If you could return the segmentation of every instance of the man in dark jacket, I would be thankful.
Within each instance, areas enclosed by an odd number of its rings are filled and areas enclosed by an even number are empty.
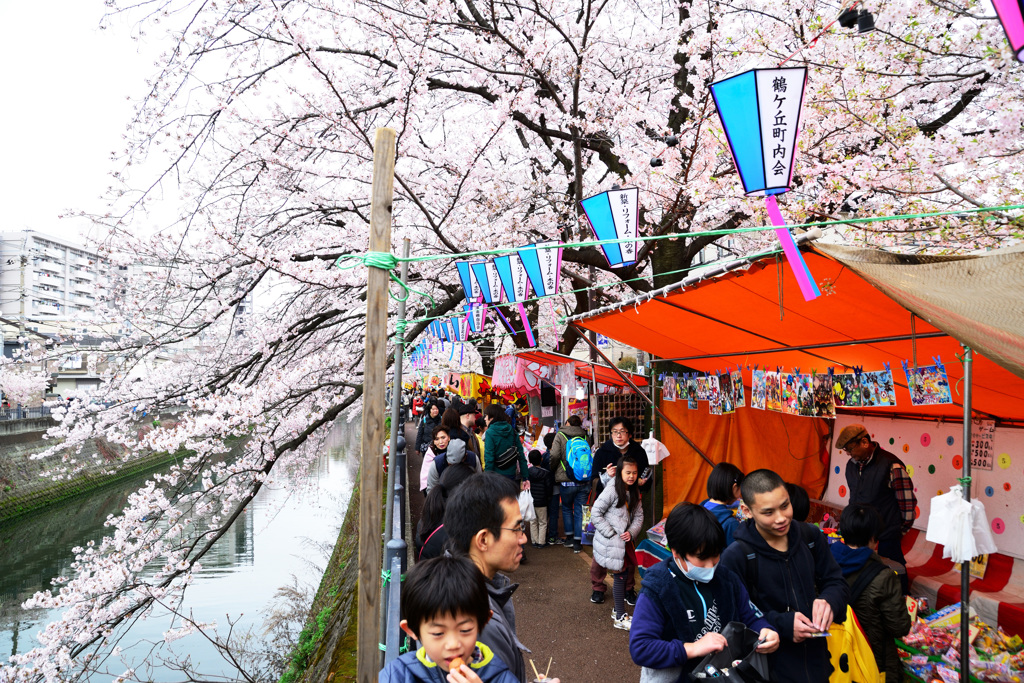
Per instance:
[[[792,683],[820,683],[829,679],[832,670],[826,639],[816,635],[827,631],[833,621],[840,623],[845,620],[849,589],[821,531],[812,525],[792,521],[792,509],[785,483],[778,474],[762,468],[747,475],[741,485],[743,512],[751,518],[741,523],[734,534],[735,542],[722,553],[721,565],[741,576],[754,603],[781,637],[780,649],[769,658],[774,672],[785,673],[785,680]]]
[[[850,505],[841,513],[839,530],[843,543],[833,543],[830,548],[851,590],[851,604],[874,654],[879,671],[886,673],[886,683],[898,683],[901,679],[902,669],[894,639],[905,636],[911,628],[911,620],[898,576],[872,548],[881,523],[877,512],[871,508],[859,505]]]
[[[725,638],[720,633],[730,621],[739,621],[758,633],[763,642],[757,649],[767,654],[779,647],[779,635],[754,607],[740,578],[720,565],[719,558],[726,545],[724,532],[713,514],[702,506],[682,502],[672,510],[665,523],[666,536],[673,555],[647,571],[633,617],[630,634],[630,653],[635,663],[646,668],[662,670],[681,667],[680,681],[687,681],[687,676],[706,655],[724,648]]]
[[[492,403],[484,410],[484,417],[487,424],[487,429],[484,435],[484,471],[493,472],[517,482],[521,481],[524,489],[529,489],[528,474],[529,465],[526,460],[521,442],[512,425],[505,421],[503,411],[498,404]],[[514,452],[515,457],[501,467],[503,456],[511,450]]]
[[[568,547],[573,547],[575,552],[580,552],[582,548],[582,507],[587,504],[587,500],[590,490],[589,476],[580,481],[574,475],[571,467],[565,461],[569,440],[576,438],[587,439],[587,433],[583,430],[581,418],[576,414],[568,418],[565,424],[555,436],[550,452],[550,467],[560,488],[563,524],[565,535],[564,544]]]
[[[526,529],[518,504],[518,489],[510,479],[489,472],[482,472],[469,477],[450,497],[445,510],[444,527],[448,535],[449,548],[456,553],[467,554],[485,576],[493,614],[478,639],[490,648],[523,683],[527,681],[526,669],[520,650],[525,649],[516,636],[515,612],[511,597],[518,586],[498,571],[513,572],[519,567],[523,554],[523,545],[527,542]]]
[[[629,455],[636,460],[641,478],[638,481],[641,491],[647,491],[651,488],[652,480],[643,476],[650,466],[647,454],[643,447],[633,440],[633,423],[629,418],[618,416],[612,418],[609,426],[611,437],[594,452],[594,461],[591,475],[596,489],[596,493],[600,494],[604,487],[601,483],[600,474],[607,473],[609,477],[614,478],[616,471],[615,467],[621,457]]]
[[[850,458],[846,465],[845,474],[850,494],[849,504],[873,507],[881,516],[883,525],[878,535],[878,554],[906,566],[906,561],[901,548],[901,537],[909,531],[914,521],[917,502],[913,483],[903,462],[895,455],[881,448],[877,442],[871,439],[867,430],[862,424],[851,424],[841,430],[835,442],[837,448],[845,452]]]

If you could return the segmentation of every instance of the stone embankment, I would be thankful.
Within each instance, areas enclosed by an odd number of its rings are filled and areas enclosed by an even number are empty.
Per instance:
[[[125,460],[125,450],[100,438],[89,439],[83,446],[81,452],[69,456],[84,466],[71,475],[53,476],[47,473],[63,466],[61,453],[45,458],[33,458],[53,445],[52,441],[42,439],[46,430],[55,424],[49,417],[36,419],[0,422],[0,523],[63,501],[86,492],[121,481],[138,474],[158,469],[180,459],[184,453],[151,452]],[[174,421],[165,420],[160,426],[172,426]],[[140,429],[153,429],[148,423]]]

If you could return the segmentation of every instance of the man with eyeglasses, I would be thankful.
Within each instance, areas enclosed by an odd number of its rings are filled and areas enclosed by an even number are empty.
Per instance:
[[[850,495],[849,504],[871,506],[880,513],[884,525],[879,531],[877,553],[903,565],[907,564],[901,546],[902,536],[912,527],[917,503],[913,483],[904,463],[895,455],[882,449],[877,442],[872,440],[866,428],[860,424],[851,424],[841,430],[836,440],[836,446],[849,456],[845,472]],[[907,590],[905,574],[901,574],[905,594]]]
[[[526,528],[518,503],[519,488],[512,480],[492,472],[481,472],[469,477],[450,497],[445,510],[444,527],[448,536],[448,548],[452,553],[468,555],[486,579],[492,616],[480,634],[479,641],[488,646],[523,683],[527,681],[525,664],[520,650],[525,648],[515,634],[515,611],[511,598],[518,585],[499,572],[512,572],[518,568],[523,556],[523,547],[527,541]]]

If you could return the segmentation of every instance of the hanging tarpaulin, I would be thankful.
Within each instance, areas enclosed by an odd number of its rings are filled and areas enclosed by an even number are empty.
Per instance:
[[[475,302],[481,299],[482,293],[481,286],[472,268],[472,263],[468,261],[456,261],[455,263],[467,302]]]
[[[495,265],[493,261],[471,262],[471,268],[476,280],[480,286],[482,295],[485,303],[495,305],[501,303],[502,299],[502,284]]]
[[[486,321],[487,305],[482,303],[471,303],[463,306],[467,318],[469,322],[470,331],[475,334],[479,334],[483,332]]]
[[[614,189],[585,199],[580,202],[593,232],[598,240],[628,240],[626,241],[600,245],[611,268],[626,267],[636,262],[638,229],[638,188],[632,188]]]
[[[789,263],[806,301],[821,295],[779,211],[775,196],[789,191],[795,166],[794,159],[802,104],[807,78],[806,67],[774,69],[753,69],[711,84],[711,90],[742,185],[747,196],[766,196],[766,208]]]
[[[537,344],[523,303],[529,296],[529,278],[525,267],[518,254],[513,254],[497,257],[494,262],[506,296],[511,303],[517,303],[522,320],[528,343],[531,347]]]

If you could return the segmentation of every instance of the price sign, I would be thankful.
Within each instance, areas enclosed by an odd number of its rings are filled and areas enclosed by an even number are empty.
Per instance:
[[[970,455],[972,468],[991,471],[993,467],[993,446],[995,426],[994,420],[972,420],[971,443]]]

